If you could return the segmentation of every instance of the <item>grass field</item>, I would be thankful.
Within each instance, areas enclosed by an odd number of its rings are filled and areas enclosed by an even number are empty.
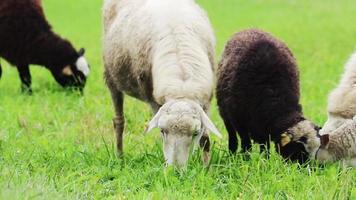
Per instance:
[[[204,168],[199,158],[199,153],[192,155],[187,171],[169,170],[164,169],[160,137],[157,131],[146,136],[142,134],[145,124],[151,116],[149,106],[131,98],[126,98],[125,105],[126,126],[124,146],[125,154],[124,160],[115,157],[114,136],[111,120],[114,115],[110,97],[102,77],[103,69],[101,51],[101,0],[44,0],[43,4],[48,18],[56,32],[71,40],[77,48],[84,46],[87,50],[87,57],[92,67],[92,73],[83,96],[63,90],[56,84],[48,71],[34,66],[32,70],[34,95],[30,96],[20,94],[20,83],[16,69],[3,62],[3,75],[0,85],[0,199],[324,199],[356,199],[356,170],[341,169],[337,164],[331,164],[323,168],[308,166],[300,168],[297,164],[284,163],[274,151],[270,160],[264,159],[255,147],[250,161],[243,161],[240,156],[232,157],[227,154],[227,134],[217,111],[216,102],[213,102],[212,118],[224,135],[222,141],[213,136],[212,163],[208,168]],[[326,119],[327,94],[336,85],[343,70],[343,65],[356,46],[356,0],[248,0],[197,0],[207,11],[214,27],[218,41],[217,56],[219,58],[225,43],[234,32],[251,27],[257,27],[265,30],[284,40],[293,51],[299,63],[301,74],[302,102],[306,116],[321,125]]]

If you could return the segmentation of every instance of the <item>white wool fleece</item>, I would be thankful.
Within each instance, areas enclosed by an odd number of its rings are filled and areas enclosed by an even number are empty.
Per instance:
[[[116,66],[124,59],[129,59],[131,64],[131,73],[129,78],[135,78],[140,76],[140,74],[151,74],[153,82],[153,96],[156,104],[162,105],[169,99],[187,98],[195,100],[204,106],[209,104],[211,99],[214,85],[214,58],[215,38],[209,21],[204,11],[192,0],[106,0],[104,4],[104,60],[107,66]]]
[[[338,86],[330,93],[328,101],[328,120],[324,125],[322,131],[321,129],[321,134],[327,134],[334,130],[343,124],[346,120],[351,119],[356,115],[356,53],[354,53],[347,62],[345,66],[345,71]]]

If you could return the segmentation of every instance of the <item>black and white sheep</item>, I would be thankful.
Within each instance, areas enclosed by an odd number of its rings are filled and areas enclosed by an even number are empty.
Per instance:
[[[89,73],[89,66],[84,56],[84,48],[78,52],[74,49],[70,42],[61,38],[53,32],[44,15],[40,0],[0,0],[0,56],[6,60],[11,64],[17,67],[22,84],[22,89],[31,92],[31,77],[29,67],[30,64],[34,64],[44,66],[51,72],[57,82],[64,87],[75,87],[80,89],[84,88],[87,77]]]
[[[111,93],[116,112],[114,123],[116,131],[118,152],[122,152],[122,140],[124,127],[123,104],[123,93],[127,94],[150,104],[156,114],[148,125],[147,132],[156,127],[160,128],[164,144],[164,155],[167,164],[186,165],[189,155],[189,150],[194,141],[200,141],[205,151],[204,161],[208,161],[209,141],[207,129],[220,136],[220,134],[208,117],[207,113],[209,109],[214,87],[214,54],[215,38],[207,16],[193,0],[142,0],[138,1],[126,0],[104,0],[104,52],[105,74],[106,81]]]
[[[275,141],[277,150],[283,157],[302,162],[308,158],[308,154],[301,142],[306,142],[307,139],[317,134],[318,128],[311,122],[304,118],[299,100],[300,93],[299,88],[299,74],[296,62],[291,52],[286,45],[269,34],[259,30],[251,29],[236,33],[226,46],[218,70],[217,99],[219,110],[229,134],[229,150],[234,153],[237,149],[237,131],[240,137],[243,152],[251,150],[251,139],[260,144],[261,152],[270,148],[270,140]],[[298,137],[293,137],[297,133],[303,133]],[[288,138],[292,136],[292,141]]]

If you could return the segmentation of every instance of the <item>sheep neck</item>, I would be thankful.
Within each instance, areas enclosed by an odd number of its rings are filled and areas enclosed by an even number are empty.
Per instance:
[[[74,64],[79,55],[68,41],[61,38],[57,35],[52,32],[47,32],[42,34],[35,40],[33,45],[29,52],[30,57],[29,59],[31,63],[45,66],[52,71],[64,67],[68,65]]]

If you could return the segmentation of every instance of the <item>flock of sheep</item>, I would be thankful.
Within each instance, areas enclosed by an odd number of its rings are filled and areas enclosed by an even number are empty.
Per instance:
[[[213,29],[205,12],[192,0],[105,0],[103,8],[104,35],[103,40],[103,54],[105,69],[105,80],[110,91],[116,115],[113,121],[117,142],[117,151],[123,153],[124,117],[124,94],[129,95],[150,104],[154,115],[146,129],[147,133],[156,127],[161,130],[164,156],[167,165],[186,166],[191,147],[199,144],[203,150],[203,163],[209,163],[210,132],[221,138],[221,134],[209,117],[210,105],[217,80],[216,95],[220,113],[229,135],[229,150],[234,154],[237,150],[238,134],[240,138],[242,152],[246,153],[251,150],[252,140],[260,145],[260,150],[268,156],[270,148],[270,141],[274,141],[277,152],[284,158],[302,163],[309,159],[323,161],[340,161],[349,166],[356,166],[356,97],[356,53],[348,62],[340,84],[330,95],[328,110],[328,120],[322,129],[304,117],[300,103],[299,73],[296,61],[291,51],[284,43],[265,32],[255,29],[246,30],[235,34],[227,44],[217,70],[215,68],[215,38]],[[45,17],[40,0],[1,0],[0,8],[0,57],[17,67],[22,84],[22,90],[31,93],[31,79],[29,64],[41,65],[49,69],[56,80],[61,86],[83,89],[90,70],[82,49],[77,52],[70,43],[53,32]]]

